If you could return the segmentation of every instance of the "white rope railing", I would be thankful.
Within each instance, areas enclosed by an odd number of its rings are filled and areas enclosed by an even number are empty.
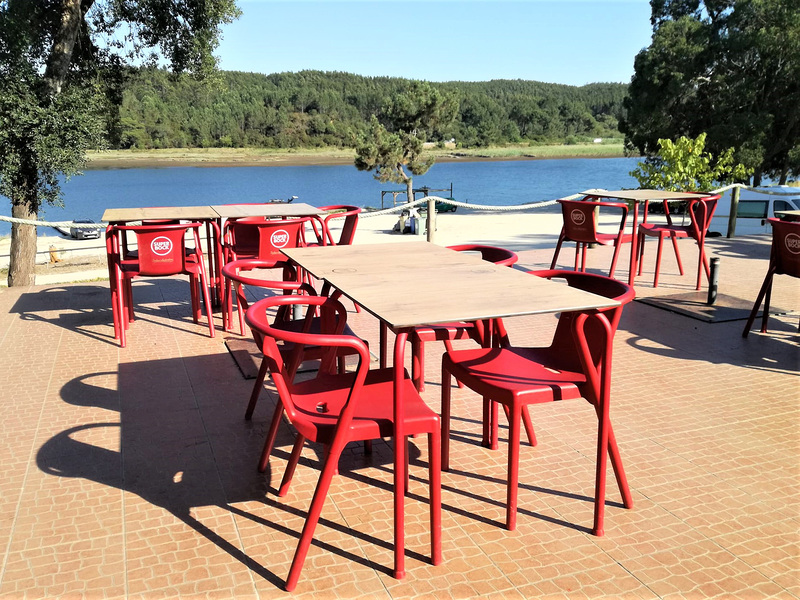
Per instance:
[[[502,206],[474,204],[436,196],[427,196],[420,199],[385,209],[374,211],[365,211],[360,214],[361,219],[385,215],[408,210],[421,204],[426,204],[430,201],[443,203],[478,211],[499,212],[529,210],[539,209],[555,205],[559,200],[550,200],[523,204]],[[69,221],[48,221],[29,219],[24,219],[0,215],[0,221],[43,227],[76,227],[90,229],[103,229],[107,228],[107,223],[89,223]],[[800,195],[800,188],[795,192],[784,192],[761,189],[746,185],[736,183],[719,188],[710,192],[715,194],[723,192],[736,187],[746,190],[776,196],[795,196]],[[560,199],[571,200],[581,198],[584,194],[575,194]],[[669,202],[680,202],[679,198]]]

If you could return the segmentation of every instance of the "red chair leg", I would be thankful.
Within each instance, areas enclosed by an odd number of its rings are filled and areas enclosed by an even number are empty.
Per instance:
[[[283,408],[282,402],[279,400],[277,403],[266,439],[258,465],[258,471],[263,473],[266,469],[272,449],[273,448],[282,416]]]
[[[447,340],[443,340],[445,346],[446,352],[452,352],[453,350],[452,342],[451,341],[446,339]],[[456,378],[456,383],[459,388],[462,389],[464,388],[464,384]],[[424,370],[421,372],[424,373]]]
[[[491,423],[491,430],[490,449],[497,450],[499,445],[499,430],[498,407],[498,403],[489,400],[491,415],[490,421]]]
[[[613,278],[616,267],[618,260],[622,244],[617,241],[614,246],[614,250],[611,267],[609,273],[609,277]]]
[[[609,421],[608,434],[609,439],[608,448],[614,473],[623,502],[625,508],[630,509],[634,506],[632,497],[622,463],[612,426]]]
[[[517,506],[518,494],[519,464],[520,440],[520,417],[521,407],[517,405],[513,405],[510,410],[508,462],[507,498],[506,517],[506,527],[510,532],[516,529]]]
[[[443,366],[442,373],[441,415],[441,469],[445,471],[449,471],[449,451],[450,429],[451,405],[451,374]]]
[[[593,534],[599,536],[604,535],[604,515],[605,493],[609,440],[609,425],[607,413],[599,418],[597,449],[594,519]]]
[[[644,245],[645,237],[642,233],[638,234],[637,245],[638,276],[642,276],[643,267]]]
[[[278,492],[278,497],[284,497],[287,493],[297,465],[299,461],[305,441],[305,437],[300,434],[298,434],[292,449]],[[329,461],[330,460],[326,460],[326,466]]]
[[[189,275],[190,295],[190,301],[192,312],[192,317],[195,324],[199,322],[200,314],[200,310],[198,298],[198,288],[197,277],[193,274]]]
[[[522,423],[528,437],[530,445],[534,448],[537,444],[537,442],[530,417],[530,416],[527,404],[521,407],[521,415]],[[504,405],[503,406],[504,411],[510,424],[510,412],[508,406]]]
[[[531,446],[536,447],[538,443],[532,423],[527,405],[524,405],[521,412],[523,424]]]
[[[654,281],[653,288],[657,287],[660,271],[661,262],[663,251],[663,236],[660,235],[658,241],[656,263],[655,268]]]
[[[215,328],[213,316],[211,300],[208,283],[205,277],[201,276],[199,282],[201,287],[203,302],[205,306],[206,316],[208,321],[209,333],[211,338],[215,338]]]
[[[555,267],[565,236],[563,229],[559,236],[550,268],[552,271]]]
[[[762,316],[762,322],[761,333],[767,333],[767,329],[769,316],[769,309],[771,297],[772,283],[772,279],[770,279],[769,284],[766,289],[766,293],[764,299],[764,308]]]
[[[677,241],[677,237],[673,234],[670,235],[678,266],[680,276],[684,276],[684,270],[682,265],[682,261],[680,255]]]
[[[315,528],[319,520],[330,485],[335,467],[338,462],[339,452],[332,452],[326,461],[319,479],[306,520],[285,585],[286,591],[293,591],[297,584],[306,557],[312,541]]]
[[[412,363],[412,381],[414,382],[416,389],[420,392],[424,391],[424,344],[416,333],[411,333]]]
[[[257,377],[252,390],[251,395],[245,415],[245,420],[251,420],[255,406],[259,398],[268,369],[268,365],[266,360],[262,360]]]
[[[429,493],[431,540],[431,561],[433,565],[439,565],[442,561],[441,520],[441,440],[439,431],[435,430],[428,434],[429,458]]]
[[[749,316],[742,334],[742,337],[747,337],[756,317],[767,290],[771,283],[774,273],[774,269],[771,263],[767,273],[767,274],[758,293],[756,300]]]

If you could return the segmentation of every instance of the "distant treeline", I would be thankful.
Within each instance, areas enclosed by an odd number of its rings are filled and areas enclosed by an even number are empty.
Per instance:
[[[267,75],[222,71],[216,81],[201,83],[187,77],[176,78],[165,70],[144,69],[130,72],[122,87],[122,102],[119,112],[109,125],[109,140],[112,148],[251,147],[279,148],[352,147],[373,114],[379,114],[386,98],[402,93],[409,81],[401,78],[367,77],[338,72],[307,71]],[[459,105],[458,115],[452,124],[428,136],[428,141],[445,143],[453,139],[459,147],[475,147],[513,143],[576,143],[596,138],[621,137],[617,129],[627,85],[618,83],[597,83],[580,87],[518,80],[497,80],[488,82],[452,82],[431,84],[455,95]]]

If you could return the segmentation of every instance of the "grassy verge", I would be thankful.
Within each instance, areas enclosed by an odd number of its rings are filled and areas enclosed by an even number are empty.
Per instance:
[[[122,150],[96,151],[88,154],[90,168],[141,167],[190,165],[203,166],[225,166],[342,164],[353,163],[354,151],[350,149],[309,149],[283,150],[252,148],[235,149],[214,148],[207,149]],[[440,160],[487,160],[584,157],[620,157],[624,155],[622,143],[531,146],[527,145],[473,149],[431,149],[430,152]]]

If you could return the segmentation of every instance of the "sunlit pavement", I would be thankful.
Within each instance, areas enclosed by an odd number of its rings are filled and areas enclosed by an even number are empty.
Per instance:
[[[503,528],[507,450],[504,420],[499,451],[480,447],[480,397],[454,387],[451,471],[443,474],[443,565],[430,566],[425,437],[411,439],[410,489],[406,504],[407,577],[392,579],[391,446],[379,442],[369,457],[356,445],[342,460],[296,592],[297,596],[393,598],[617,598],[800,597],[800,358],[798,324],[800,281],[778,276],[773,290],[772,308],[792,312],[770,318],[770,332],[741,339],[743,320],[708,323],[636,301],[626,309],[615,342],[612,419],[634,498],[634,509],[623,509],[613,478],[609,479],[604,538],[591,535],[596,419],[589,403],[575,401],[532,407],[539,446],[522,445],[518,529],[510,533]],[[191,323],[186,278],[135,281],[136,316],[124,350],[114,340],[107,282],[56,284],[0,290],[0,354],[3,358],[0,521],[0,598],[107,597],[288,597],[282,589],[317,478],[322,448],[307,446],[287,497],[275,494],[293,440],[284,423],[267,474],[258,474],[256,465],[276,399],[265,390],[251,423],[242,418],[253,381],[244,379],[227,349],[218,312],[216,339],[209,338],[205,321]],[[709,242],[711,255],[721,257],[719,293],[751,305],[767,268],[768,238],[715,239]],[[653,243],[636,286],[639,297],[668,296],[693,291],[697,247],[686,241],[680,245],[688,273],[679,278],[671,248],[666,247],[659,288],[652,289]],[[553,316],[508,319],[512,340],[532,344],[548,342]],[[441,344],[427,344],[425,400],[439,409]],[[372,317],[349,306],[352,329],[378,347],[378,326]],[[525,240],[513,240],[522,268],[549,267],[551,250],[525,250]],[[590,269],[600,273],[611,262],[607,248],[590,251]],[[573,254],[567,249],[561,258],[567,266]],[[616,275],[627,277],[624,263]]]

